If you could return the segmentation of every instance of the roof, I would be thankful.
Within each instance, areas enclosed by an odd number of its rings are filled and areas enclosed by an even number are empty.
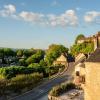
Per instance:
[[[92,53],[86,61],[87,62],[100,62],[100,48],[98,48],[93,52],[95,53]]]
[[[74,60],[74,59],[71,55],[66,53],[62,53],[57,59],[59,61],[63,59],[64,61],[66,58],[66,61],[71,62],[75,61]]]

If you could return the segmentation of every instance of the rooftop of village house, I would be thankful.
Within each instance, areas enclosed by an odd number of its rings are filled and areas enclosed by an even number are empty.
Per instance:
[[[96,37],[100,37],[100,32],[99,30],[96,34],[88,37],[83,37],[78,40],[91,40],[95,38]]]
[[[87,62],[100,62],[100,47],[98,48],[93,52],[95,53],[92,53],[86,61]]]

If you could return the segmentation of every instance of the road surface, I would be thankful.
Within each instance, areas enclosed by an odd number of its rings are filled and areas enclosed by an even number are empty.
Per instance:
[[[54,79],[49,80],[48,82],[42,84],[34,89],[23,94],[19,96],[15,97],[11,99],[8,100],[43,100],[41,98],[45,96],[47,96],[48,93],[52,87],[63,82],[71,79],[72,77],[70,75],[73,69],[74,69],[71,63],[70,66],[69,65],[68,70],[61,75],[58,75],[60,76]]]

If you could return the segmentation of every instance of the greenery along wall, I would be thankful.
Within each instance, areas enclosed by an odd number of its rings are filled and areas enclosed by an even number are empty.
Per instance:
[[[85,53],[86,54],[90,53],[94,51],[94,43],[92,41],[86,42],[85,42],[78,44],[77,41],[82,39],[86,37],[85,36],[81,34],[77,36],[75,40],[75,42],[73,46],[71,46],[70,50],[72,55],[74,55],[74,56],[80,53]]]

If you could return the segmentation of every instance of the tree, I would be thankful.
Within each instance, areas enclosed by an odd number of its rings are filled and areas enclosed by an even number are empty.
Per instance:
[[[23,55],[23,50],[21,49],[20,48],[17,52],[17,56],[20,57],[24,56]]]
[[[40,61],[40,60],[44,59],[44,54],[46,53],[42,50],[37,50],[37,52],[29,57],[26,61],[26,62],[28,65],[32,63],[39,63]]]
[[[83,39],[86,37],[82,34],[79,34],[76,38],[75,42],[76,44],[78,40]]]
[[[30,50],[24,50],[23,53],[24,56],[27,57],[31,56],[31,54]]]
[[[8,57],[10,56],[14,56],[15,54],[15,53],[12,49],[8,48],[4,48],[3,51],[4,49],[4,55]]]
[[[83,53],[87,54],[93,52],[94,50],[94,45],[91,41],[91,43],[87,43],[75,44],[70,48],[71,53],[75,56],[76,55],[80,53],[80,52]]]
[[[62,45],[52,44],[51,46],[50,44],[48,51],[47,49],[46,54],[45,61],[49,64],[47,65],[51,65],[52,64],[55,59],[56,61],[57,56],[58,57],[63,53],[68,53],[68,48],[67,48]]]
[[[26,65],[25,60],[26,59],[19,59],[19,62],[20,66],[25,66]]]

